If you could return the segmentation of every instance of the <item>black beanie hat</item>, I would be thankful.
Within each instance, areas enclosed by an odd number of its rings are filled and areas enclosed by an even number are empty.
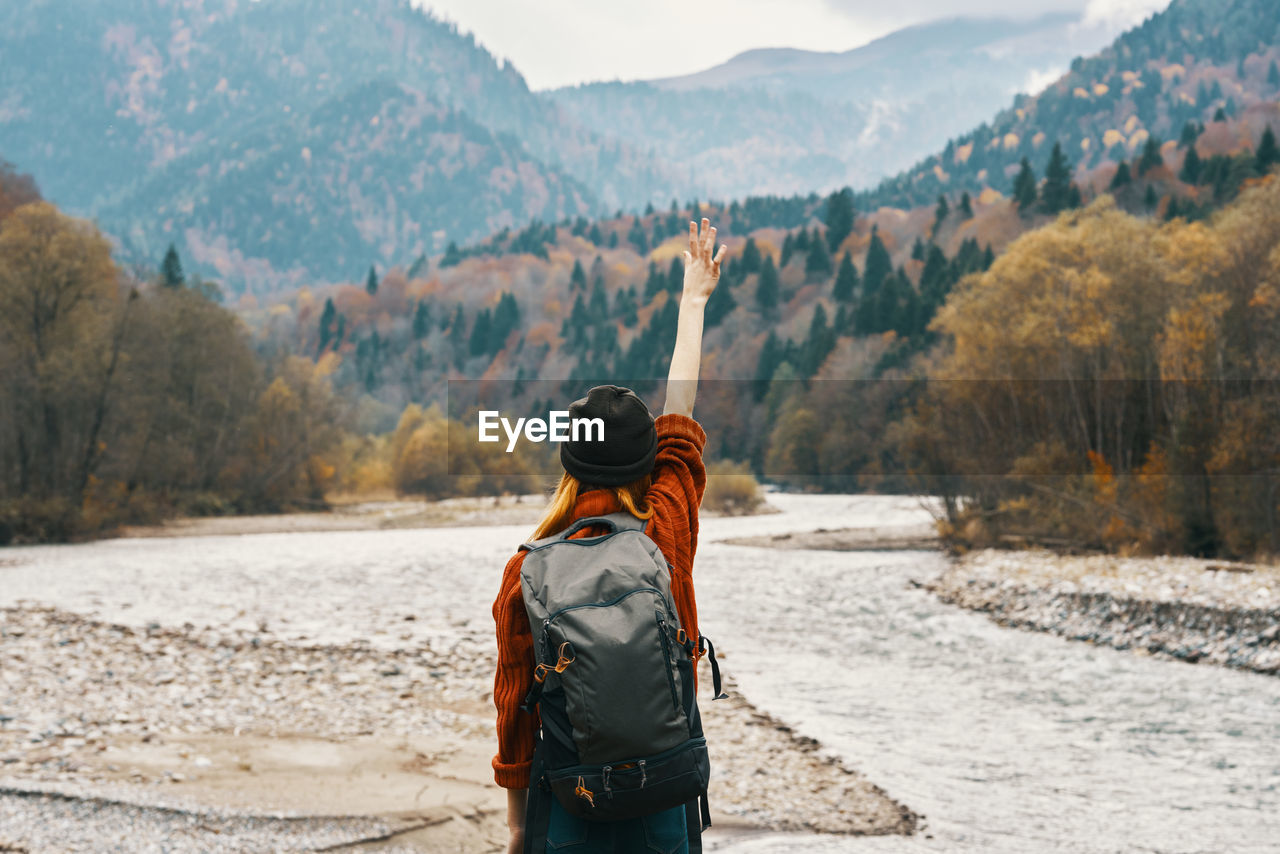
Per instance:
[[[656,457],[657,439],[653,417],[641,399],[629,388],[603,384],[590,389],[587,396],[569,405],[570,419],[602,419],[604,441],[596,439],[596,434],[584,430],[582,439],[574,441],[571,429],[569,441],[560,445],[560,458],[565,471],[587,485],[619,486],[638,479],[651,471]],[[584,441],[590,435],[594,440]]]

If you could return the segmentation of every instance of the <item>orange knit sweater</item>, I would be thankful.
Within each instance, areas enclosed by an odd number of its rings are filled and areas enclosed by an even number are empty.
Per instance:
[[[707,479],[701,458],[707,435],[694,419],[680,414],[664,414],[655,420],[658,443],[652,485],[646,497],[655,511],[647,532],[673,567],[671,589],[681,625],[692,639],[699,638],[692,572],[698,529],[698,512]],[[532,636],[522,597],[520,573],[525,552],[519,552],[507,562],[493,610],[497,634],[498,658],[493,699],[497,710],[498,751],[492,761],[497,785],[514,790],[528,787],[537,718],[519,708],[531,686],[534,664]],[[610,490],[592,490],[580,494],[572,515],[575,519],[623,510]],[[597,535],[604,532],[597,525],[576,533],[575,537]]]

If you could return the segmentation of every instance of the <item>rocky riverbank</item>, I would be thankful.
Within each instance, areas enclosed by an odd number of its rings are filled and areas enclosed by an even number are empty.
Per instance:
[[[943,600],[982,612],[1001,625],[1052,633],[1071,639],[1193,662],[1203,662],[1280,676],[1280,567],[1173,556],[1130,558],[1104,555],[1068,556],[1037,550],[1018,551],[984,550],[961,555],[941,576],[923,584]]]
[[[308,850],[499,851],[505,835],[505,797],[492,783],[488,762],[493,750],[491,687],[493,663],[487,639],[464,634],[446,647],[420,643],[392,650],[357,642],[338,645],[309,644],[277,638],[267,631],[120,625],[49,607],[30,605],[0,609],[0,851],[304,851]],[[705,724],[713,751],[715,832],[733,834],[782,829],[854,834],[912,833],[918,817],[858,774],[755,708],[731,687],[732,700],[704,703]]]

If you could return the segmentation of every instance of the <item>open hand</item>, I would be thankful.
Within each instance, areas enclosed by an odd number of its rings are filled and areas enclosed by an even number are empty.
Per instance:
[[[710,226],[709,219],[704,217],[701,221],[701,235],[697,223],[691,221],[689,231],[689,249],[684,252],[685,267],[683,287],[683,300],[704,305],[716,286],[720,273],[720,263],[727,250],[726,246],[722,244],[712,257],[712,253],[715,248],[716,229]]]

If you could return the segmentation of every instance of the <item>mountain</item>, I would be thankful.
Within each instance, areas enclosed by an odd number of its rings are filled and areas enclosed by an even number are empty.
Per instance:
[[[904,168],[997,111],[1014,94],[1066,69],[1074,56],[1093,52],[1115,34],[1104,25],[1088,25],[1069,13],[1025,19],[950,19],[909,27],[847,52],[827,53],[789,49],[753,49],[711,69],[685,76],[630,83],[597,83],[554,90],[549,94],[585,125],[626,139],[674,164],[692,155],[691,173],[713,187],[718,198],[794,193],[798,189],[824,191],[846,185],[864,188]]]
[[[1036,96],[1021,96],[989,122],[950,141],[944,149],[858,197],[861,205],[910,206],[931,203],[941,194],[1009,192],[1023,157],[1041,169],[1056,142],[1080,171],[1133,159],[1154,139],[1166,154],[1188,132],[1196,139],[1205,125],[1216,137],[1223,137],[1227,120],[1242,119],[1235,142],[1255,140],[1268,121],[1280,126],[1277,104],[1280,93],[1280,5],[1270,0],[1176,0],[1164,11],[1122,35],[1095,56],[1074,61],[1069,71]]]
[[[98,214],[107,231],[130,236],[125,251],[151,263],[172,239],[197,267],[219,273],[225,252],[244,254],[239,267],[252,267],[267,279],[301,269],[323,281],[341,279],[361,247],[345,237],[335,249],[312,255],[281,239],[261,241],[262,232],[293,233],[341,220],[341,210],[312,223],[312,211],[359,196],[344,231],[366,232],[360,264],[385,264],[443,249],[449,239],[470,240],[531,216],[563,216],[645,204],[684,188],[647,155],[579,126],[552,102],[531,92],[515,68],[498,62],[469,35],[410,6],[407,0],[193,0],[177,4],[159,0],[41,0],[0,6],[0,139],[4,157],[33,174],[48,197],[75,213]],[[423,110],[466,115],[455,139],[415,140],[412,133],[381,151],[320,159],[317,141],[327,130],[350,134],[343,111],[400,117],[409,101]],[[463,213],[435,198],[410,203],[422,155],[456,147],[452,161],[442,166],[463,201]],[[285,152],[299,156],[308,147],[321,165],[301,184],[286,164]],[[368,228],[358,223],[370,219],[405,219],[403,228]],[[168,192],[173,200],[159,218],[153,208]],[[403,188],[387,197],[381,186]],[[226,252],[206,248],[226,243]]]

